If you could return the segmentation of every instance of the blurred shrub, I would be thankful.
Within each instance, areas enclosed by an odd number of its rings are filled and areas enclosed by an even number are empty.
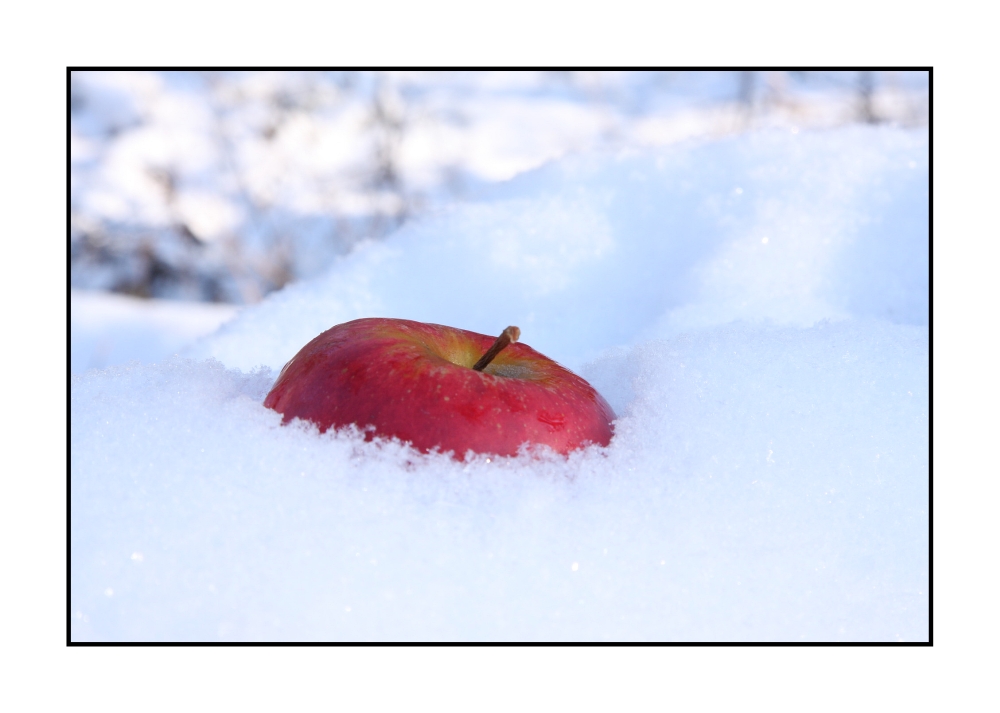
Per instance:
[[[71,77],[71,285],[78,287],[176,299],[252,303],[289,282],[318,274],[362,239],[378,239],[429,208],[455,198],[473,195],[480,182],[501,180],[574,150],[663,144],[694,137],[712,137],[762,127],[827,127],[854,121],[923,124],[928,119],[926,73],[861,72],[81,72]]]

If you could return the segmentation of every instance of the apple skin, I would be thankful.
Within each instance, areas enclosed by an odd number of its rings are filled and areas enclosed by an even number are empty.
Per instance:
[[[399,438],[424,452],[437,448],[463,458],[467,452],[513,456],[524,443],[547,445],[562,455],[590,443],[608,445],[612,436],[613,410],[588,382],[521,342],[510,344],[481,372],[470,368],[494,343],[494,337],[445,326],[398,319],[366,318],[337,325],[308,342],[284,367],[263,404],[283,414],[283,424],[296,417],[313,422],[323,431],[352,424],[374,427],[374,435]]]

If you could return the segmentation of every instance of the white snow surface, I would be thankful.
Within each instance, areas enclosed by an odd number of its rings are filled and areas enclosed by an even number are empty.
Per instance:
[[[927,641],[928,634],[928,151],[926,130],[859,127],[825,132],[768,132],[641,153],[577,155],[545,166],[405,227],[384,242],[363,244],[320,277],[274,294],[171,360],[74,375],[71,390],[71,636],[73,640]],[[492,334],[517,323],[525,342],[583,374],[618,413],[612,444],[563,457],[528,450],[516,458],[424,456],[397,442],[364,442],[355,431],[321,434],[308,424],[285,425],[261,403],[282,364],[313,336],[334,324],[362,316],[408,317]]]
[[[575,370],[606,349],[740,319],[807,326],[823,319],[870,316],[905,324],[928,324],[928,159],[925,131],[855,128],[823,133],[766,133],[639,154],[587,154],[557,162],[485,192],[479,201],[463,203],[405,227],[387,241],[365,243],[336,264],[324,278],[291,286],[230,324],[189,353],[246,370],[262,364],[277,370],[315,335],[337,323],[368,316],[387,316],[447,324],[490,334],[517,323],[526,343]]]
[[[159,362],[187,346],[196,339],[211,333],[237,313],[238,307],[225,304],[212,304],[156,299],[145,299],[96,291],[71,289],[70,301],[71,373],[75,374],[137,360],[141,362]]]

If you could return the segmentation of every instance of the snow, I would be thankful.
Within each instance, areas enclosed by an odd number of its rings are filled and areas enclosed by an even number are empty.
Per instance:
[[[638,151],[587,151],[493,185],[411,222],[384,241],[362,243],[316,278],[278,291],[170,359],[74,375],[71,390],[71,635],[74,640],[516,640],[926,641],[928,636],[928,150],[926,129],[856,127],[826,131],[775,130]],[[492,333],[516,323],[525,342],[585,375],[620,414],[612,444],[561,458],[533,452],[511,459],[425,457],[396,442],[366,443],[352,432],[320,434],[306,425],[287,426],[260,404],[282,364],[309,339],[335,323],[362,316],[404,317]]]
[[[928,257],[927,242],[927,133],[854,127],[830,133],[771,132],[650,152],[588,155],[561,160],[406,226],[388,240],[365,242],[320,279],[292,286],[241,317],[189,353],[246,370],[262,364],[278,370],[308,340],[333,324],[367,316],[389,316],[448,324],[490,334],[517,323],[527,343],[575,370],[607,348],[737,319],[768,320],[805,326],[820,320],[869,315],[904,324],[927,324]]]
[[[70,296],[71,373],[75,374],[133,361],[157,363],[178,352],[195,340],[213,332],[237,313],[238,308],[232,305],[195,303],[153,299],[143,299],[99,292],[71,289]]]

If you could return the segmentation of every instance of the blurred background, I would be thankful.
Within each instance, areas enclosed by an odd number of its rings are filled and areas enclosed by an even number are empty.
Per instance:
[[[319,275],[361,241],[382,239],[404,223],[449,202],[475,196],[478,189],[573,152],[661,146],[691,138],[710,139],[768,127],[822,129],[854,123],[927,124],[929,100],[927,73],[891,71],[535,72],[73,72],[71,79],[71,204],[70,259],[71,299],[71,369],[74,374],[131,360],[160,361],[232,317],[241,305],[253,304],[287,284]]]

